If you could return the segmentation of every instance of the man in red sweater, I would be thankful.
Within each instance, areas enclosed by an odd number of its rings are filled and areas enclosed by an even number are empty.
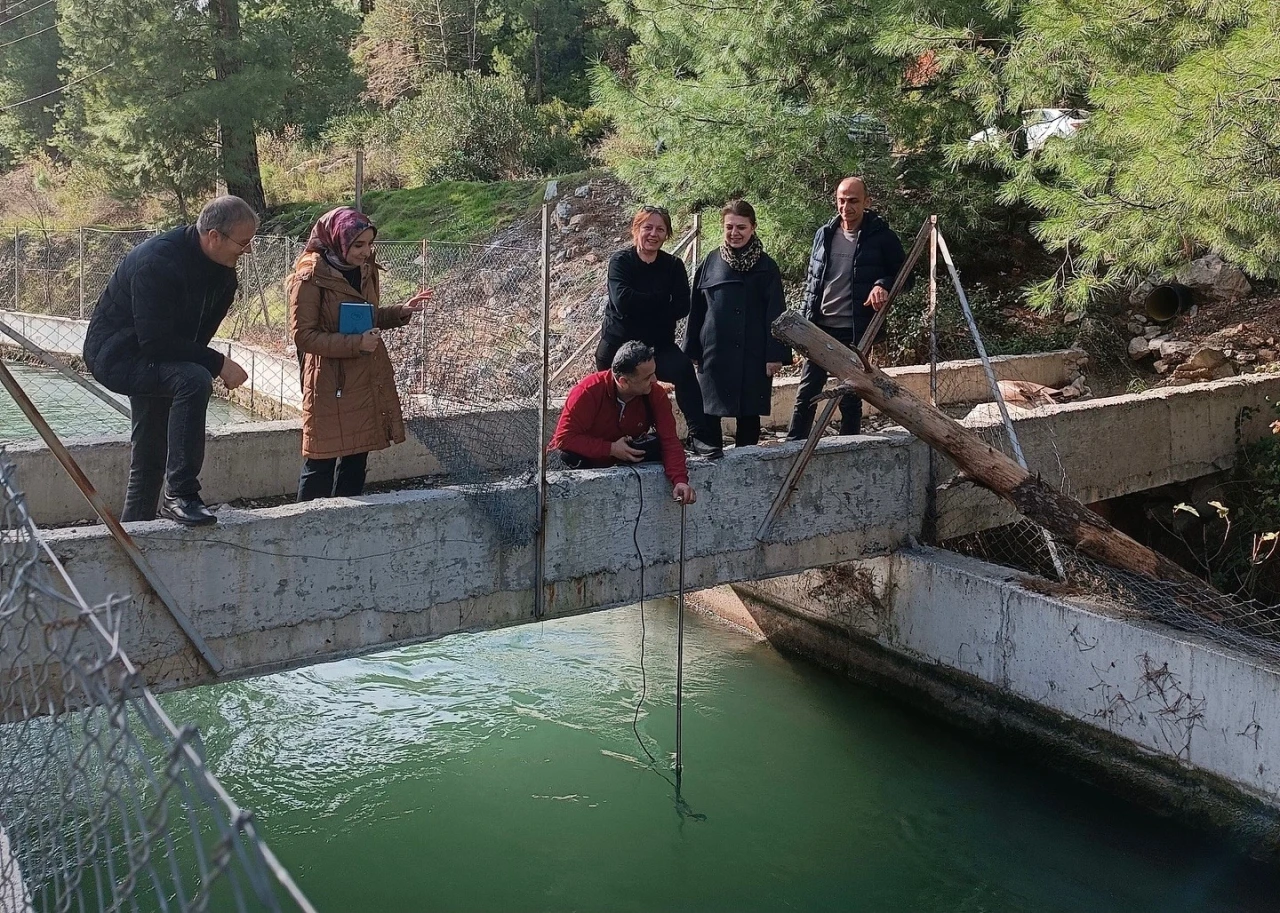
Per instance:
[[[591,374],[575,385],[569,394],[549,447],[553,451],[559,451],[566,464],[572,468],[598,468],[622,464],[661,460],[667,477],[673,485],[673,498],[683,504],[694,504],[697,495],[689,483],[684,450],[678,435],[672,408],[665,391],[655,387],[656,365],[653,349],[640,341],[630,341],[619,347],[612,361],[611,369]]]

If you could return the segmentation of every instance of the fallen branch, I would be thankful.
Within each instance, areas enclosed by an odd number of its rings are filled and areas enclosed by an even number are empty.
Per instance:
[[[1083,552],[1114,567],[1155,579],[1205,587],[1204,582],[1173,562],[1113,528],[1108,522],[1075,499],[1067,497],[946,415],[900,386],[896,381],[796,313],[787,311],[773,323],[773,333],[830,373],[854,393],[937,450],[947,455],[969,479],[1010,502],[1020,513]]]

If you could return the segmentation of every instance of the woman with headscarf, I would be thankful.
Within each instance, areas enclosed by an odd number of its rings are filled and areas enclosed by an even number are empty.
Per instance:
[[[305,248],[287,282],[292,335],[302,364],[303,405],[302,465],[297,501],[334,496],[354,496],[363,493],[368,453],[406,440],[392,363],[380,336],[381,330],[406,326],[431,296],[431,290],[420,291],[402,305],[381,306],[379,278],[373,245],[376,229],[367,216],[344,206],[322,215],[313,228]],[[340,318],[343,303],[367,303],[373,307],[373,326],[363,333],[342,333]]]
[[[682,349],[696,366],[708,423],[716,422],[712,433],[719,437],[719,417],[736,418],[735,446],[740,447],[758,444],[761,432],[761,416],[771,413],[772,378],[792,357],[790,348],[773,336],[769,327],[785,308],[781,272],[773,259],[765,252],[756,231],[756,215],[753,207],[744,200],[733,200],[722,209],[723,244],[706,257],[695,273],[690,313]]]

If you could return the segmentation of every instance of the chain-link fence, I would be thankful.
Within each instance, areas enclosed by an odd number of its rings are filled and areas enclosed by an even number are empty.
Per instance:
[[[44,547],[28,513],[10,460],[0,449],[0,910],[7,912],[104,910],[165,911],[313,909],[259,837],[251,813],[239,808],[207,768],[198,731],[170,720],[119,647],[118,626],[127,598],[90,608],[53,554]]]

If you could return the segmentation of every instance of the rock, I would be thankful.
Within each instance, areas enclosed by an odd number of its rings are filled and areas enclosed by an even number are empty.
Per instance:
[[[1268,349],[1264,348],[1258,350],[1257,355],[1259,360],[1265,362],[1272,362],[1276,360],[1277,356],[1277,351],[1273,349]]]
[[[1253,348],[1255,349],[1261,347],[1264,341],[1260,338],[1255,336],[1251,336],[1246,338],[1239,343],[1243,347]]]
[[[1217,335],[1227,338],[1232,338],[1239,335],[1247,330],[1243,323],[1232,327],[1225,328],[1217,332]]]
[[[1044,405],[1051,405],[1060,391],[1044,385],[1028,381],[1012,380],[1000,380],[997,385],[1002,397],[1007,405],[1016,405],[1023,408],[1033,408]]]
[[[1154,339],[1162,334],[1162,329],[1157,326],[1148,326],[1143,331],[1142,335],[1144,335],[1146,339],[1150,340]]]
[[[1210,378],[1213,380],[1222,379],[1234,376],[1237,373],[1231,363],[1227,362],[1212,371]]]
[[[1078,311],[1068,311],[1064,317],[1064,324],[1069,325],[1079,322],[1083,316],[1082,312]]]
[[[600,261],[600,256],[591,251],[589,251],[583,255],[581,259],[584,263],[594,264]]]
[[[1217,254],[1209,254],[1192,261],[1179,269],[1175,274],[1175,280],[1219,300],[1232,300],[1250,295],[1252,287],[1245,273],[1237,267],[1230,265]]]
[[[1206,347],[1199,350],[1179,368],[1213,370],[1227,363],[1227,357],[1222,351]]]
[[[1131,339],[1128,345],[1128,352],[1130,357],[1134,360],[1140,360],[1145,357],[1149,352],[1149,341],[1144,337],[1141,336]]]
[[[572,215],[572,205],[566,200],[562,200],[555,208],[554,213],[556,220],[563,225],[567,225]]]
[[[1085,385],[1083,375],[1076,377],[1073,381],[1061,390],[1060,398],[1066,400],[1076,398],[1085,394],[1087,390]]]
[[[569,228],[574,231],[578,231],[587,226],[590,220],[589,214],[585,213],[579,213],[572,216],[569,221]]]
[[[590,183],[577,187],[574,192],[574,196],[577,198],[585,198],[591,194],[591,184]]]
[[[1251,364],[1257,361],[1258,357],[1257,354],[1250,352],[1245,352],[1238,355],[1236,359],[1239,362],[1243,364]]]
[[[1171,366],[1165,360],[1158,359],[1153,364],[1153,368],[1159,374],[1164,374],[1168,372]]]
[[[1162,340],[1157,348],[1161,359],[1167,361],[1173,360],[1180,361],[1191,355],[1196,349],[1196,345],[1192,343],[1169,340]]]
[[[1130,319],[1126,327],[1127,330],[1131,336],[1139,336],[1143,335],[1144,325]]]
[[[552,180],[548,182],[544,195],[544,202],[549,202],[555,198],[558,194],[558,181]]]

